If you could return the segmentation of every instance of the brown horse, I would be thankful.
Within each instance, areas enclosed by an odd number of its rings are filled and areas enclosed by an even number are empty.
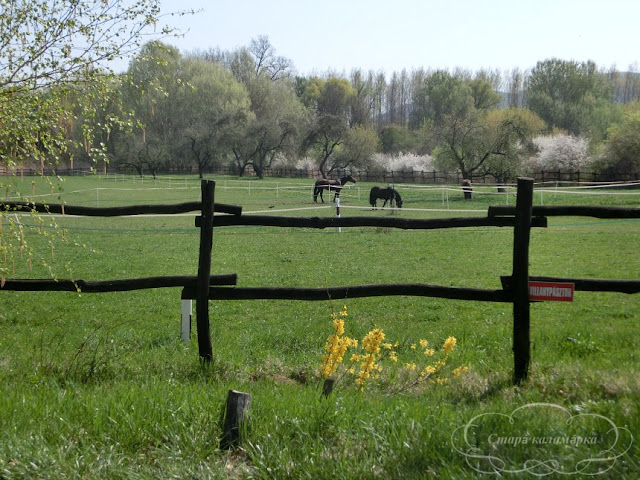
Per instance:
[[[462,189],[464,193],[464,200],[468,200],[472,199],[472,183],[470,179],[463,179],[462,184]]]
[[[347,182],[357,183],[356,182],[352,175],[348,175],[338,180],[334,180],[322,179],[317,180],[315,184],[313,194],[314,202],[318,203],[317,202],[317,198],[320,194],[320,198],[323,204],[324,203],[323,194],[324,190],[334,191],[334,201],[340,195],[340,191]]]

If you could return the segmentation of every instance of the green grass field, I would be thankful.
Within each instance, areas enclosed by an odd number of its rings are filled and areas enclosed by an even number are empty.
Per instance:
[[[378,297],[330,302],[276,301],[210,301],[214,359],[208,366],[199,363],[197,342],[180,341],[180,289],[159,289],[122,293],[0,292],[0,478],[173,478],[354,479],[483,478],[492,465],[509,478],[554,478],[581,477],[639,479],[640,397],[640,295],[576,292],[574,302],[533,303],[531,310],[532,367],[529,380],[521,387],[512,386],[512,306],[417,297]],[[500,289],[500,275],[511,274],[513,229],[495,227],[422,231],[367,228],[313,230],[260,227],[228,227],[214,230],[212,273],[238,273],[238,286],[299,286],[318,287],[375,283],[425,283]],[[99,280],[160,275],[193,275],[197,274],[199,231],[194,225],[194,215],[109,218],[57,217],[28,238],[35,251],[15,261],[14,278],[47,278],[50,266],[60,278]],[[531,231],[530,275],[638,279],[640,271],[640,221],[561,217],[549,219],[549,228]],[[97,206],[185,202],[199,200],[199,179],[162,177],[142,181],[130,176],[65,178],[62,190],[39,179],[18,180],[4,189],[5,199],[21,193],[47,202]],[[347,304],[346,333],[360,339],[373,328],[381,328],[390,342],[397,342],[398,363],[385,361],[379,378],[360,391],[347,376],[339,380],[331,397],[323,398],[318,374],[327,337],[333,333],[331,314],[340,311]],[[391,215],[420,218],[484,215],[489,204],[515,204],[515,195],[498,194],[493,186],[474,186],[474,199],[466,203],[458,186],[395,185],[405,201],[402,211],[372,210],[367,201],[370,184],[360,183],[342,192],[341,215]],[[242,205],[244,213],[310,216],[335,216],[332,204],[313,204],[310,180],[217,178],[216,202]],[[551,187],[534,191],[534,204],[640,205],[640,190],[568,189]],[[458,340],[444,370],[447,383],[424,383],[400,389],[404,364],[430,361],[415,344],[425,338],[437,350],[450,335]],[[229,388],[252,394],[250,428],[240,449],[220,451],[221,413]],[[67,241],[50,250],[47,236],[65,229]],[[24,230],[39,230],[37,219],[20,217]],[[482,420],[465,438],[463,428],[476,417]],[[458,378],[449,372],[456,365],[470,368]],[[505,419],[520,406],[515,423]]]

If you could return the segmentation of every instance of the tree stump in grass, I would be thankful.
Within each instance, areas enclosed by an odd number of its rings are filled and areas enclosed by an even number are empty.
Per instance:
[[[335,382],[336,381],[332,378],[326,378],[323,384],[322,393],[324,397],[329,397],[332,393]]]
[[[229,390],[227,398],[224,416],[223,432],[220,444],[220,449],[230,449],[239,445],[248,424],[248,420],[251,398],[249,394],[232,390]]]

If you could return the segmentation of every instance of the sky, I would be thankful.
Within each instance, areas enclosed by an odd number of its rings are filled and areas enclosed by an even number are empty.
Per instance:
[[[526,70],[534,67],[538,61],[554,58],[579,61],[593,60],[600,67],[627,71],[632,64],[637,72],[640,61],[640,38],[638,34],[639,0],[319,0],[161,0],[162,12],[167,13],[188,9],[201,10],[193,15],[163,17],[163,22],[182,30],[182,38],[165,38],[165,42],[175,46],[182,52],[215,48],[230,50],[249,45],[252,39],[265,34],[278,55],[292,60],[297,73],[301,75],[332,73],[348,75],[353,69],[390,73],[416,69],[465,69],[475,72],[481,69]]]

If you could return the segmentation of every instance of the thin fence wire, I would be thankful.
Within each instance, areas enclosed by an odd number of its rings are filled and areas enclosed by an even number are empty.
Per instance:
[[[363,181],[376,182],[431,184],[459,184],[463,179],[462,175],[458,172],[431,171],[417,170],[374,170],[343,169],[333,172],[336,179],[349,173]],[[542,170],[529,174],[536,182],[549,183],[547,182],[593,183],[617,181],[640,181],[640,172],[600,172],[572,170],[565,171],[559,170],[550,171]],[[264,177],[297,178],[321,178],[320,172],[315,169],[304,169],[289,167],[270,167],[263,170]],[[71,169],[60,167],[56,169],[48,168],[44,170],[44,175],[81,176],[96,176],[97,170],[88,166],[83,169]],[[33,176],[40,176],[43,172],[31,165],[25,165],[16,169],[10,169],[0,166],[0,175],[9,176],[15,175],[20,177]],[[164,177],[171,175],[178,179],[183,179],[187,176],[195,177],[197,172],[189,168],[181,170],[163,170],[156,172]],[[205,172],[205,175],[239,176],[241,172],[236,168],[219,166]],[[117,167],[109,166],[109,171],[99,175],[117,181],[123,178],[136,176],[130,171],[125,172],[117,170]],[[494,184],[501,183],[498,178],[492,175],[487,174],[470,177],[475,184]],[[241,174],[246,177],[256,177],[255,173],[250,167]],[[142,178],[138,177],[142,182],[155,180],[150,174]]]

